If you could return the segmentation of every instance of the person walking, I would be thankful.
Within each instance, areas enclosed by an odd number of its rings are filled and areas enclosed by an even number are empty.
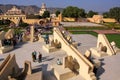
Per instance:
[[[33,50],[32,55],[33,62],[34,62],[38,59],[36,57],[37,53],[38,52],[34,51]]]
[[[50,35],[46,34],[45,39],[46,44],[49,44],[49,36]]]
[[[35,62],[37,60],[36,55],[37,57],[37,52],[35,50],[34,52],[34,56]]]
[[[57,64],[59,65],[63,64],[62,63],[58,57],[57,62]]]
[[[38,62],[40,63],[42,60],[42,55],[39,51]]]
[[[32,59],[34,63],[35,61],[34,52],[32,52]]]

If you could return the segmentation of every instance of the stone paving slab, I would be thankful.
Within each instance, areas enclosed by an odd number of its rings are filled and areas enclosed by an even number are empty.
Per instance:
[[[98,70],[97,73],[98,79],[103,80],[120,80],[120,61],[119,63],[120,59],[120,54],[116,54],[118,55],[108,56],[101,59],[102,65]]]
[[[80,44],[78,47],[78,50],[83,54],[84,54],[86,50],[90,49],[91,47],[95,47],[97,43],[97,38],[91,35],[87,34],[83,34],[79,35],[80,34],[76,35],[72,35],[73,40],[74,40]]]
[[[87,22],[62,22],[60,23],[64,26],[69,26],[67,27],[71,26],[75,27],[73,26],[87,26],[91,27],[96,26],[100,26],[100,27],[104,25],[102,25],[93,23]]]

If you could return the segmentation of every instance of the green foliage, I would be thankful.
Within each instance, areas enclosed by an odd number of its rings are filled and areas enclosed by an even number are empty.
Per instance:
[[[6,19],[7,20],[0,20],[0,25],[8,25],[12,22],[11,21]]]
[[[29,24],[23,22],[22,19],[20,19],[19,26],[24,28],[28,26]]]
[[[115,42],[118,48],[119,47],[120,49],[120,40],[119,42],[120,38],[120,34],[107,34],[106,37],[108,38],[109,42],[115,41]]]
[[[79,17],[81,17],[85,18],[86,16],[85,10],[81,8],[81,10],[80,8],[78,13]]]
[[[66,7],[63,11],[62,15],[64,16],[62,17],[69,17],[76,18],[81,17],[85,17],[85,10],[84,9],[80,9],[77,7],[70,6]]]
[[[24,28],[28,26],[30,24],[24,23],[20,23],[19,25],[20,27],[24,27]]]
[[[90,10],[87,15],[87,17],[93,17],[93,15],[97,15],[98,13],[99,12],[95,12],[91,10]]]
[[[44,18],[50,17],[50,12],[49,11],[45,11],[42,16]]]
[[[115,18],[119,23],[120,21],[120,7],[113,7],[115,8],[111,8],[109,11],[109,15],[111,18]]]
[[[104,12],[103,15],[104,18],[109,18],[109,12]]]
[[[106,18],[110,17],[111,18],[115,18],[119,23],[120,21],[120,7],[114,7],[110,9],[109,12],[107,12],[103,13],[103,17]]]
[[[22,32],[23,28],[18,27],[14,28],[15,35],[16,34],[18,34],[23,32],[23,30]]]
[[[31,15],[27,15],[26,18],[29,19],[39,19],[43,18],[39,15],[29,14]]]
[[[63,27],[66,29],[72,31],[76,31],[74,30],[78,31],[83,30],[88,30],[86,31],[91,30],[105,30],[109,28],[102,26],[104,27],[96,27],[98,26],[94,27],[92,27],[86,26],[88,27],[84,26],[80,26],[78,27]]]
[[[60,12],[58,9],[55,13],[57,17],[59,17],[57,16],[61,13]]]

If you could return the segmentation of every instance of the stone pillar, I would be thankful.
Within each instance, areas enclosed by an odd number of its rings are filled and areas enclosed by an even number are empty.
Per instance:
[[[44,38],[40,35],[42,34],[38,34],[39,42],[43,42],[44,40]]]
[[[62,64],[63,68],[66,68],[67,57],[63,57],[63,66]]]
[[[31,26],[30,29],[30,42],[33,42],[34,40],[34,26]]]

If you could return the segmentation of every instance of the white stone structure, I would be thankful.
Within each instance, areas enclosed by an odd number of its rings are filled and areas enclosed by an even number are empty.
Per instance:
[[[67,39],[66,36],[61,32],[63,31],[59,29],[61,28],[56,28],[58,27],[54,28],[54,32],[53,33],[54,37],[54,41],[57,40],[61,43],[61,49],[65,51],[67,54],[68,55],[63,62],[64,67],[63,70],[64,68],[63,72],[65,69],[71,68],[72,69],[74,68],[75,70],[75,66],[77,67],[77,71],[79,75],[80,75],[86,80],[96,80],[95,74],[93,73],[94,65],[84,56],[80,53],[74,45],[67,40],[65,39]],[[64,80],[65,77],[66,79],[66,77],[61,75],[70,75],[68,74],[72,75],[70,71],[67,70],[68,72],[61,74],[62,73],[56,70],[59,69],[55,66],[53,66],[54,73],[58,80]],[[69,77],[69,76],[67,77],[68,79]],[[75,64],[73,63],[76,62]]]
[[[47,10],[46,5],[45,3],[42,3],[41,9],[40,9],[39,14],[41,17],[46,10]]]
[[[90,49],[93,55],[100,57],[107,56],[107,55],[111,56],[116,54],[119,50],[120,49],[116,48],[115,43],[112,42],[111,45],[108,40],[104,34],[99,34],[98,36],[97,47],[92,48]]]
[[[22,10],[17,8],[16,6],[13,6],[13,8],[7,11],[6,14],[9,15],[18,15],[22,14]]]
[[[54,13],[52,14],[50,14],[51,19],[52,18],[56,18],[56,14]]]

